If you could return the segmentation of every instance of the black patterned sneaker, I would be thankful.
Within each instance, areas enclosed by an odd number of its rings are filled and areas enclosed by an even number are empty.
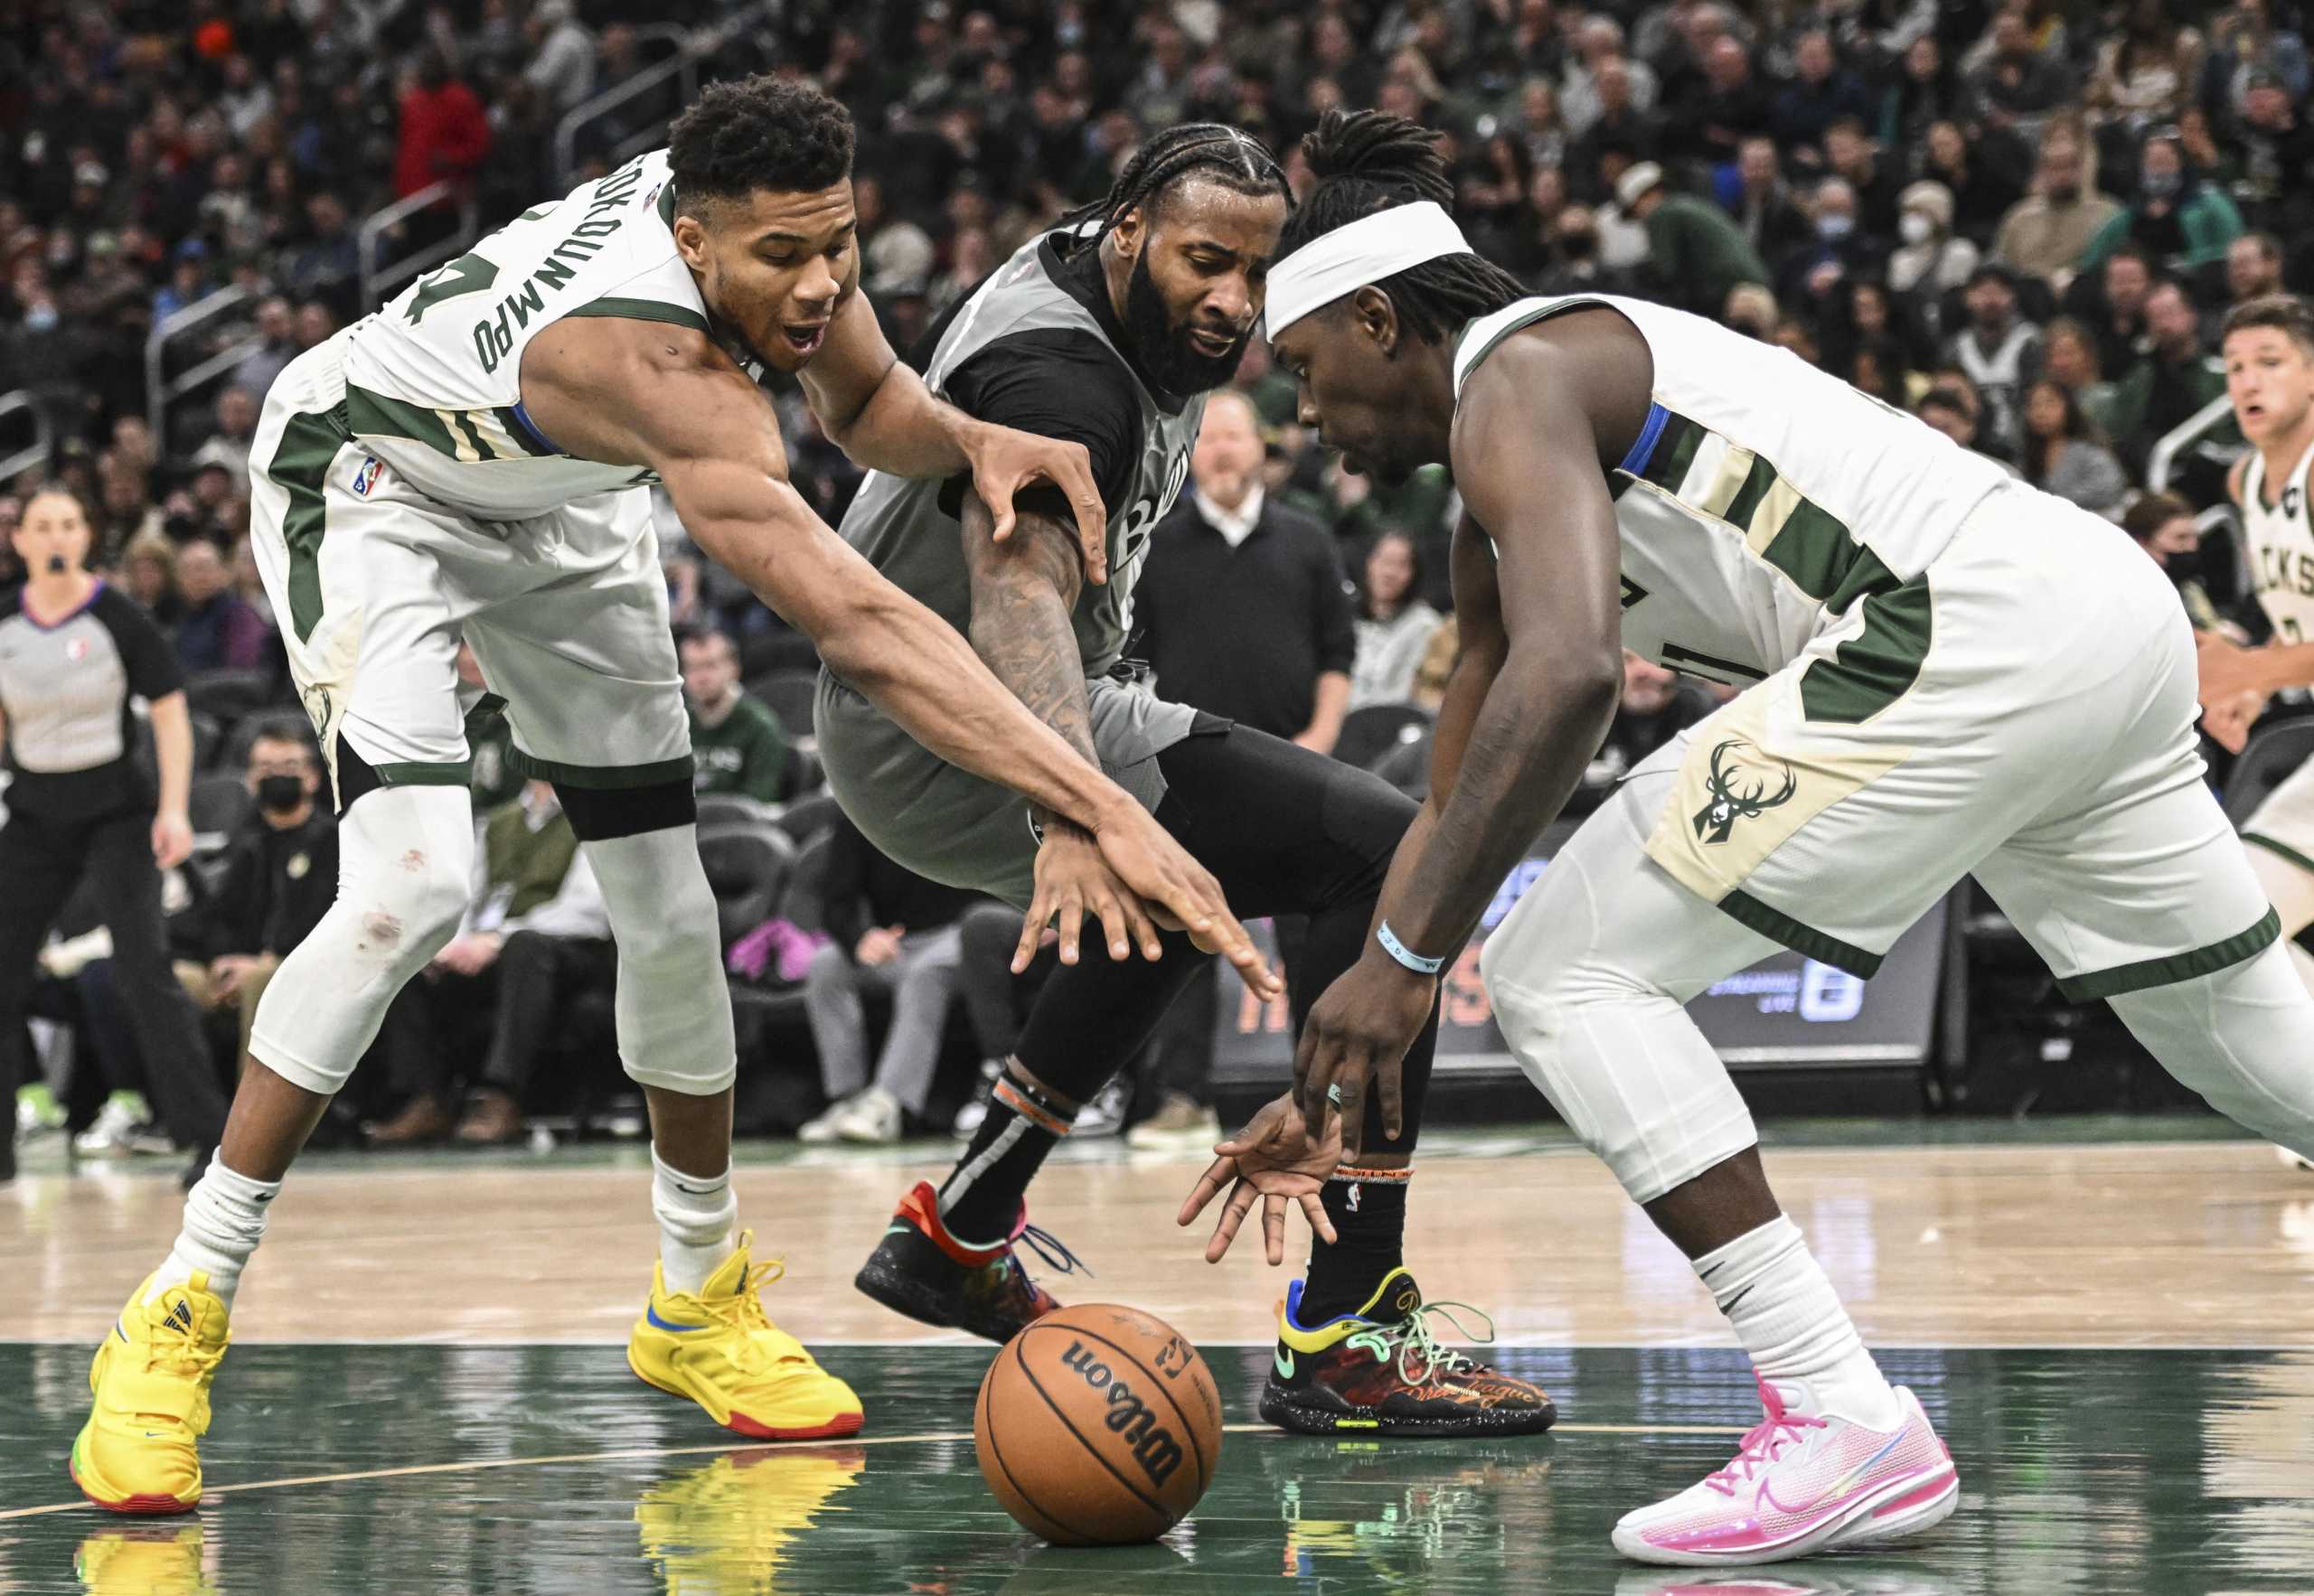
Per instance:
[[[1281,1308],[1273,1369],[1258,1407],[1262,1420],[1292,1432],[1420,1437],[1477,1437],[1536,1433],[1548,1429],[1557,1418],[1554,1401],[1537,1385],[1500,1373],[1439,1343],[1425,1316],[1436,1311],[1468,1335],[1454,1310],[1487,1316],[1464,1303],[1425,1302],[1411,1275],[1402,1268],[1390,1272],[1359,1310],[1306,1329],[1296,1319],[1304,1281],[1293,1281]],[[1491,1319],[1485,1335],[1472,1339],[1492,1340]]]
[[[1030,1278],[1015,1250],[1024,1241],[1050,1266],[1062,1272],[1091,1272],[1050,1234],[1027,1225],[1024,1204],[1007,1239],[992,1246],[973,1247],[950,1235],[938,1213],[936,1193],[930,1182],[918,1182],[903,1198],[881,1242],[854,1279],[858,1290],[896,1312],[935,1327],[960,1328],[1001,1345],[1030,1323],[1060,1306],[1051,1294]]]

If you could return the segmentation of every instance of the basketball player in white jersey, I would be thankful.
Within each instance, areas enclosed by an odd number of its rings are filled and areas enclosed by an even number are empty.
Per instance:
[[[1079,867],[1104,914],[1155,940],[1137,893],[1275,987],[1207,876],[1135,802],[1000,687],[964,638],[854,554],[789,487],[776,418],[751,372],[763,364],[797,374],[828,433],[863,464],[904,475],[964,475],[1007,523],[1013,490],[1044,477],[1068,493],[1097,575],[1105,522],[1082,448],[987,426],[936,400],[889,349],[858,286],[849,116],[818,90],[767,77],[714,86],[673,127],[671,145],[521,216],[383,308],[292,362],[269,391],[252,455],[253,541],[299,690],[322,737],[343,825],[336,905],[285,962],[256,1015],[250,1055],[218,1154],[189,1197],[175,1247],[132,1296],[92,1366],[93,1413],[72,1449],[72,1474],[93,1502],[122,1512],[183,1512],[201,1497],[198,1448],[237,1283],[292,1159],[376,1033],[388,1001],[457,928],[475,849],[456,652],[462,636],[509,712],[517,764],[554,784],[601,887],[619,950],[616,1012],[622,1062],[650,1103],[660,1263],[627,1349],[635,1373],[748,1436],[785,1439],[851,1434],[863,1421],[857,1397],[766,1317],[757,1290],[776,1265],[753,1266],[728,1178],[735,1045],[712,897],[696,850],[691,747],[644,483],[663,482],[691,536],[799,627],[856,690],[944,758],[1049,804],[1098,840]],[[360,1333],[399,1332],[401,1308],[390,1292],[364,1297]],[[489,1244],[489,1214],[444,1245]]]
[[[2314,518],[2308,506],[2314,469],[2314,310],[2296,296],[2274,295],[2245,302],[2228,314],[2220,343],[2235,418],[2253,448],[2229,473],[2228,491],[2239,509],[2255,593],[2272,627],[2271,642],[2246,650],[2215,634],[2204,634],[2199,652],[2206,729],[2223,745],[2237,753],[2273,691],[2314,685]],[[2243,830],[2252,866],[2281,916],[2281,935],[2302,979],[2314,990],[2314,961],[2292,939],[2314,920],[2314,760],[2309,760],[2268,794]],[[2304,1169],[2314,1165],[2284,1149],[2283,1159]]]
[[[2166,1066],[2240,1122],[2300,1150],[2314,1148],[2314,1005],[2276,944],[2277,919],[2201,775],[2191,634],[2169,583],[2106,523],[2035,490],[1795,357],[1696,317],[1623,298],[1538,299],[1470,250],[1444,209],[1453,189],[1427,133],[1394,117],[1331,114],[1304,146],[1319,181],[1285,228],[1265,306],[1274,359],[1300,382],[1302,416],[1354,466],[1390,481],[1423,462],[1450,462],[1467,509],[1452,555],[1463,649],[1438,718],[1432,793],[1397,855],[1366,955],[1314,1005],[1296,1061],[1304,1125],[1320,1129],[1334,1092],[1353,1133],[1370,1079],[1390,1120],[1400,1053],[1484,909],[1578,781],[1616,706],[1621,648],[1746,690],[1640,766],[1559,853],[1485,945],[1482,967],[1500,1025],[1530,1077],[1694,1264],[1757,1368],[1766,1414],[1726,1468],[1614,1526],[1616,1547],[1643,1563],[1756,1563],[1914,1535],[1953,1511],[1958,1477],[1918,1401],[1886,1382],[1804,1241],[1768,1189],[1747,1109],[1683,1003],[1783,945],[1867,978],[1895,937],[1968,871],[1993,894],[2075,998],[2104,997]]]

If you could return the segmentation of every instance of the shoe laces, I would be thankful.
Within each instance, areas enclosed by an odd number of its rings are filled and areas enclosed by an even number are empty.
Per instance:
[[[1463,1340],[1490,1345],[1496,1339],[1492,1318],[1472,1304],[1451,1300],[1424,1301],[1396,1325],[1362,1331],[1349,1338],[1349,1343],[1371,1352],[1379,1362],[1395,1356],[1398,1375],[1411,1386],[1434,1372],[1451,1375],[1476,1372],[1482,1366],[1476,1360],[1442,1342],[1432,1328],[1427,1316],[1436,1312],[1451,1324]],[[1460,1318],[1458,1310],[1474,1315],[1485,1327],[1482,1333],[1474,1331]],[[1415,1374],[1418,1363],[1424,1374]]]
[[[733,1297],[699,1299],[705,1312],[717,1321],[742,1332],[740,1349],[733,1360],[743,1367],[758,1368],[769,1360],[766,1343],[757,1338],[756,1332],[775,1332],[776,1328],[763,1308],[759,1294],[762,1288],[785,1277],[784,1259],[776,1259],[747,1268]]]
[[[148,1333],[143,1340],[145,1372],[203,1384],[211,1377],[224,1355],[225,1347],[182,1332],[164,1335]]]
[[[1750,1481],[1757,1472],[1775,1461],[1783,1449],[1798,1441],[1802,1431],[1825,1427],[1825,1419],[1773,1410],[1761,1422],[1747,1432],[1735,1458],[1724,1468],[1707,1477],[1704,1483],[1726,1496],[1734,1496],[1738,1484]]]
[[[1031,1224],[1024,1227],[1019,1241],[1025,1243],[1051,1270],[1067,1274],[1083,1273],[1089,1277],[1095,1272],[1053,1234]]]

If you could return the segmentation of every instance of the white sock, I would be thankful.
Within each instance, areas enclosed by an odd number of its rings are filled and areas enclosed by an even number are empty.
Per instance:
[[[151,1302],[166,1288],[186,1282],[195,1271],[207,1272],[207,1288],[222,1300],[230,1314],[242,1269],[263,1235],[271,1202],[281,1191],[281,1181],[261,1182],[232,1171],[215,1157],[186,1197],[180,1233],[168,1257],[155,1276],[145,1300]]]
[[[663,1160],[654,1152],[653,1206],[661,1232],[660,1259],[665,1285],[670,1292],[696,1294],[715,1269],[728,1260],[734,1249],[737,1223],[737,1204],[728,1171],[708,1178],[679,1171]]]
[[[1782,1216],[1693,1262],[1764,1379],[1777,1385],[1789,1410],[1811,1416],[1832,1414],[1882,1432],[1896,1427],[1902,1408],[1860,1338],[1823,1271],[1790,1218]]]

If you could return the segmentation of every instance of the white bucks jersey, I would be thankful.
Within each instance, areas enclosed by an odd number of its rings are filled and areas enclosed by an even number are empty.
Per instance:
[[[1140,415],[1139,449],[1123,497],[1109,508],[1109,580],[1083,589],[1072,619],[1086,676],[1099,677],[1121,658],[1132,630],[1131,596],[1155,525],[1170,509],[1186,480],[1206,401],[1200,393],[1170,412],[1140,379],[1095,314],[1053,275],[1063,268],[1053,234],[1030,240],[984,282],[956,313],[937,341],[924,376],[929,388],[947,398],[950,379],[991,345],[1014,335],[1055,332],[1086,333],[1115,356],[1115,380],[1131,384]],[[842,519],[842,533],[877,569],[960,631],[968,629],[972,610],[970,577],[963,559],[959,520],[944,503],[944,483],[870,473]],[[1061,367],[1061,380],[1082,380],[1079,371]]]
[[[663,322],[708,332],[707,309],[671,238],[673,199],[663,150],[640,155],[607,176],[522,213],[446,267],[419,280],[389,305],[341,333],[347,431],[428,496],[485,519],[512,520],[546,513],[576,498],[646,482],[649,473],[569,457],[531,425],[520,402],[519,367],[529,341],[564,316],[607,316]]]
[[[1617,296],[1526,299],[1469,325],[1460,338],[1453,368],[1458,398],[1470,374],[1502,339],[1547,316],[1586,305],[1607,305],[1628,318],[1648,342],[1654,362],[1653,399],[1641,436],[1610,476],[1620,536],[1623,646],[1670,669],[1719,683],[1747,684],[1778,669],[1861,598],[1910,582],[1942,549],[1971,507],[2008,480],[1999,465],[1962,450],[1930,427],[1780,350],[1690,315]]]
[[[2280,642],[2293,643],[2314,640],[2314,525],[2309,522],[2309,467],[2314,465],[2314,446],[2309,446],[2280,483],[2268,485],[2262,455],[2253,452],[2243,480],[2241,503],[2246,553],[2252,568],[2255,594]]]

